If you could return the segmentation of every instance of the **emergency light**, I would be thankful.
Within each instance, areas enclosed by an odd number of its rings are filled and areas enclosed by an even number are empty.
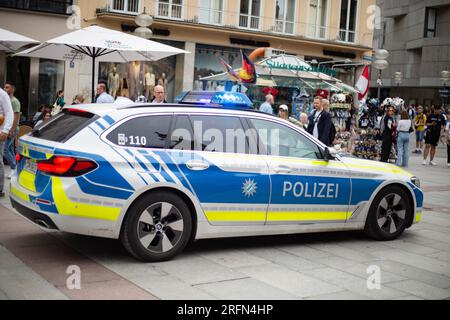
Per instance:
[[[176,98],[176,102],[183,104],[200,104],[206,106],[216,107],[218,106],[229,109],[251,109],[253,106],[253,104],[249,98],[245,94],[236,92],[220,92],[198,91],[191,91],[189,92],[185,92]]]

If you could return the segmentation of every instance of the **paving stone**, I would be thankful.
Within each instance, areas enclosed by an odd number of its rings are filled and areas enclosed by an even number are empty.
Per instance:
[[[253,250],[248,250],[244,251],[238,250],[221,250],[205,252],[200,253],[199,256],[207,259],[213,262],[221,265],[231,269],[240,267],[253,266],[261,265],[270,263],[270,261],[257,256],[252,253],[256,252],[260,249],[255,249]]]
[[[427,255],[428,257],[440,260],[445,262],[450,263],[450,252],[446,251],[438,251],[438,252],[431,254]]]
[[[316,244],[312,246],[313,248],[319,250],[327,252],[331,254],[339,257],[357,262],[361,262],[370,261],[376,259],[376,257],[367,252],[365,253],[355,250],[347,248],[334,244]]]
[[[307,298],[307,300],[367,300],[368,298],[362,295],[346,290],[340,292],[322,295]]]
[[[326,252],[314,249],[306,245],[296,245],[294,246],[286,246],[280,247],[280,249],[287,252],[308,260],[315,261],[322,258],[330,257],[332,255]]]
[[[441,299],[445,299],[450,298],[450,290],[441,289],[415,280],[406,280],[402,281],[388,284],[386,286],[394,288],[406,292],[424,299],[436,300]]]
[[[439,250],[431,248],[425,245],[421,245],[409,242],[405,240],[399,239],[398,240],[390,241],[386,242],[386,245],[392,248],[400,249],[409,252],[420,255],[427,255],[438,252]]]
[[[298,272],[293,271],[283,267],[275,265],[266,265],[262,266],[239,268],[238,270],[242,273],[257,280],[261,281],[302,298],[315,296],[342,291],[339,287]]]
[[[0,291],[0,301],[3,300],[10,300],[8,296],[7,297],[6,293],[1,290]]]
[[[406,296],[398,298],[392,299],[395,300],[425,300],[421,298],[413,295],[409,295],[407,296]]]
[[[280,289],[257,280],[248,278],[245,279],[226,281],[212,283],[195,286],[195,288],[200,289],[217,298],[223,300],[292,300],[299,299],[299,297]]]
[[[363,263],[354,264],[354,265],[350,267],[340,268],[337,267],[335,268],[348,273],[366,279],[371,275],[367,273],[368,268],[372,266],[379,266],[381,273],[381,284],[397,281],[406,280],[407,278],[401,275],[393,273],[387,270],[383,269],[383,265],[379,263],[383,261],[376,260],[378,261],[374,261]]]

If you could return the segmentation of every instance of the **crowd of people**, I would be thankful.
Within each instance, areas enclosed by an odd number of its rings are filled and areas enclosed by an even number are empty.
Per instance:
[[[398,166],[409,167],[409,154],[410,136],[415,132],[416,142],[416,149],[411,153],[423,154],[423,165],[438,165],[435,161],[436,149],[440,141],[447,146],[448,165],[450,168],[450,109],[446,110],[442,107],[432,107],[412,106],[399,108],[388,103],[379,108],[383,114],[379,122],[379,142],[381,146],[380,161],[387,162],[391,159],[393,154]],[[327,146],[333,146],[336,141],[336,129],[332,121],[328,108],[330,103],[327,99],[320,96],[315,96],[313,104],[314,108],[310,114],[302,113],[299,120],[289,116],[289,109],[287,105],[281,105],[278,109],[278,116],[295,124],[307,131]],[[273,95],[269,94],[259,108],[259,111],[274,115],[274,108],[275,100]]]

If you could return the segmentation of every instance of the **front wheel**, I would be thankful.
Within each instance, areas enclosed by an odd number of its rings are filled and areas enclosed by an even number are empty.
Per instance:
[[[379,193],[375,198],[371,206],[366,222],[365,231],[368,235],[377,240],[384,241],[394,240],[403,233],[406,228],[407,222],[412,213],[413,208],[407,194],[401,187],[395,186],[388,186]]]
[[[141,199],[131,207],[125,219],[122,229],[121,236],[121,240],[127,251],[140,260],[148,262],[156,262],[170,260],[184,249],[190,239],[192,231],[192,220],[190,212],[183,200],[173,193],[156,191]]]

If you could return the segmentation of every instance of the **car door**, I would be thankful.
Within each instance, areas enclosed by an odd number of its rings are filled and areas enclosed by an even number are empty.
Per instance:
[[[268,172],[268,166],[265,160],[258,156],[256,151],[251,151],[245,131],[243,122],[236,116],[207,114],[197,115],[184,115],[180,114],[176,118],[170,140],[169,152],[171,156],[183,172],[189,184],[198,199],[208,221],[211,225],[252,225],[265,223],[270,195],[270,182]]]
[[[349,216],[349,204],[351,193],[351,186],[350,173],[346,166],[338,160],[327,161],[323,160],[322,153],[319,146],[304,133],[294,129],[288,124],[283,124],[279,121],[251,118],[248,123],[256,130],[260,143],[267,149],[263,152],[267,156],[271,181],[271,197],[267,217],[267,224],[300,224],[345,222]]]

